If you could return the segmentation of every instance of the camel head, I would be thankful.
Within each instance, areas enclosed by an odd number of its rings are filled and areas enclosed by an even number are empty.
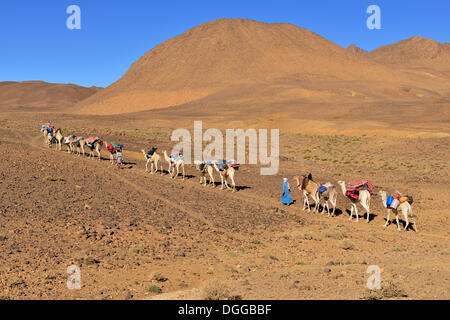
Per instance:
[[[337,182],[338,184],[341,188],[343,194],[345,195],[346,191],[346,185],[345,181],[338,180],[340,181]]]
[[[203,171],[204,168],[206,164],[205,162],[197,160],[194,161],[195,166],[198,171]]]
[[[300,186],[300,180],[299,176],[294,176],[294,180],[295,179],[297,183],[297,187]]]

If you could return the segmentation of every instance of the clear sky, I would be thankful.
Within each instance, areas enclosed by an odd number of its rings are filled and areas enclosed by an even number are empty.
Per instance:
[[[306,28],[344,47],[352,43],[364,49],[369,50],[417,35],[431,38],[439,42],[450,42],[450,0],[307,0],[177,0],[165,1],[141,0],[1,0],[0,5],[0,81],[40,80],[59,83],[71,83],[87,86],[107,86],[120,78],[128,69],[131,64],[156,45],[193,27],[214,19],[225,18],[246,18],[270,23],[285,22]],[[69,5],[78,5],[81,9],[81,30],[69,30],[66,26],[67,15],[66,10]],[[381,30],[369,30],[365,24],[369,15],[365,12],[369,5],[378,5],[381,10]]]

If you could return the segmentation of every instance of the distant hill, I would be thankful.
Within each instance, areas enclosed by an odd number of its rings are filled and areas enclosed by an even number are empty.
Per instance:
[[[141,111],[180,105],[205,98],[220,96],[223,102],[242,99],[257,99],[263,95],[266,101],[284,99],[336,99],[335,94],[357,96],[351,89],[341,88],[350,86],[350,81],[358,80],[381,83],[385,87],[414,81],[411,77],[361,55],[357,55],[308,30],[289,24],[278,23],[270,24],[242,19],[222,19],[209,22],[192,29],[155,47],[134,63],[123,77],[112,85],[83,101],[77,105],[77,112],[97,114],[115,114]],[[366,90],[368,94],[376,94],[376,87]]]
[[[71,84],[60,84],[48,83],[40,81],[25,81],[23,82],[0,82],[0,106],[2,109],[9,108],[13,109],[18,108],[46,108],[63,110],[71,107],[81,101],[98,92],[102,88],[94,87],[87,88]]]
[[[346,49],[348,50],[355,53],[360,54],[366,54],[369,52],[365,50],[360,48],[353,44],[352,44]]]
[[[367,56],[380,63],[394,65],[398,67],[409,68],[427,68],[434,71],[446,73],[450,76],[450,44],[448,43],[441,44],[431,39],[417,36],[401,41],[394,44],[383,46],[372,51]]]

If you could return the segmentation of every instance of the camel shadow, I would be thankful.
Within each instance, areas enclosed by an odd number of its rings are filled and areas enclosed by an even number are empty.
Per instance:
[[[185,175],[184,178],[187,180],[189,180],[195,178],[197,177],[193,175]],[[179,173],[177,177],[177,174],[174,178],[174,179],[181,178],[183,177],[182,173]],[[167,174],[169,174],[168,171]]]
[[[246,190],[247,189],[251,189],[251,187],[247,186],[236,186],[236,191]],[[214,181],[214,188],[219,188],[219,190],[222,185],[220,181]],[[224,191],[226,188],[224,184],[224,186]]]
[[[370,222],[375,219],[376,216],[377,218],[377,215],[372,213],[370,213],[369,216],[369,222]],[[359,219],[366,219],[367,215],[367,212],[366,212],[362,215],[358,215]],[[346,209],[345,211],[347,214],[349,218],[350,216],[351,211],[350,209]]]
[[[411,231],[417,232],[415,228],[414,227],[414,223],[412,223],[410,222],[408,226],[405,230],[406,221],[403,220],[399,218],[399,221],[400,227],[402,231],[408,231],[413,230]],[[397,226],[397,224],[396,220],[391,221],[391,219],[388,224],[388,226],[392,224],[396,226]],[[385,222],[387,219],[388,218],[384,218]]]

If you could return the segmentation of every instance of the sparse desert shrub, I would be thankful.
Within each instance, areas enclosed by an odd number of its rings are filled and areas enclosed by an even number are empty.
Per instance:
[[[366,240],[366,241],[374,243],[374,241],[375,243],[377,238],[373,235],[369,235],[367,239]]]
[[[330,238],[338,240],[342,240],[346,238],[346,234],[343,231],[336,228],[329,228],[325,234],[325,236],[328,238]]]
[[[339,248],[343,249],[344,250],[351,250],[355,249],[355,247],[354,243],[347,239],[343,240],[339,243]]]
[[[241,300],[242,298],[238,295],[233,295],[230,288],[226,283],[216,280],[208,283],[203,287],[202,292],[202,298],[205,300]]]
[[[162,273],[158,272],[154,272],[152,275],[151,280],[157,281],[160,282],[164,282],[168,280]]]
[[[65,181],[65,179],[61,177],[57,177],[47,176],[43,178],[43,181],[49,181],[53,182],[60,181]]]
[[[155,285],[152,285],[148,287],[148,291],[153,293],[160,294],[162,293],[162,289],[159,287]]]
[[[367,289],[361,299],[370,300],[377,300],[395,298],[400,298],[408,296],[406,292],[399,283],[392,280],[385,280],[387,281],[382,281],[381,285],[381,289],[372,289],[374,290]]]
[[[134,244],[136,245],[132,245],[129,250],[130,250],[131,253],[136,254],[144,254],[146,253],[146,249],[141,245],[139,244]]]
[[[302,235],[302,239],[307,240],[313,240],[314,238],[315,237],[311,234],[309,233],[305,233]]]

